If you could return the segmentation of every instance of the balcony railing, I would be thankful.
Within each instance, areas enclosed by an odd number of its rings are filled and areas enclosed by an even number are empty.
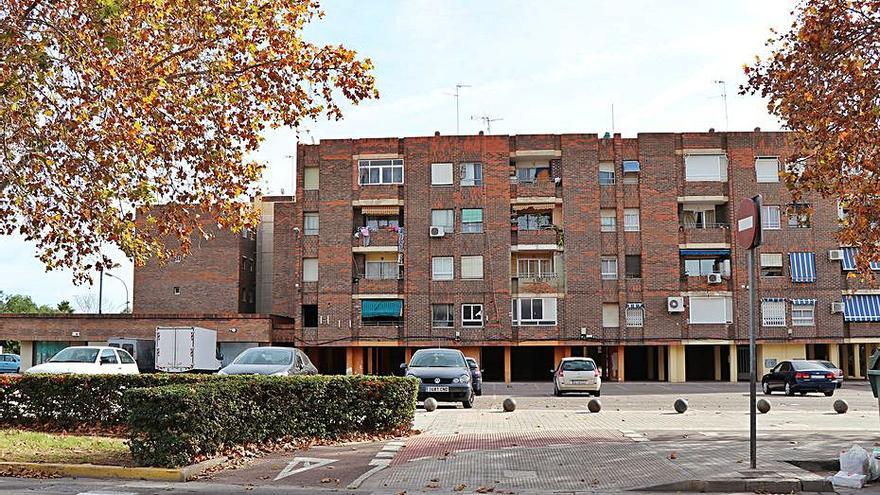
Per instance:
[[[694,230],[725,229],[729,228],[729,223],[708,223],[696,224],[680,223],[680,229]]]
[[[398,320],[375,320],[361,321],[361,326],[366,327],[391,326],[396,326],[398,327],[404,324],[403,320],[402,319]]]

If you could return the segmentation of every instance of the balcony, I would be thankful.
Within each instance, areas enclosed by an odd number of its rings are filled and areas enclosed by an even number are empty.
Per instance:
[[[540,197],[556,197],[557,187],[556,181],[553,178],[541,176],[533,179],[522,179],[512,176],[510,179],[510,194],[511,198]]]
[[[562,250],[562,231],[557,232],[555,228],[548,228],[537,230],[518,230],[514,225],[511,234],[511,243],[518,251],[527,250]]]
[[[356,288],[353,292],[360,294],[398,294],[403,292],[403,266],[394,261],[363,261],[356,258],[357,274],[354,281]]]
[[[679,226],[679,243],[684,244],[726,243],[730,243],[730,226],[725,223],[707,223],[698,225],[690,224],[683,224]]]
[[[511,292],[514,294],[520,293],[535,294],[546,294],[562,292],[563,288],[562,278],[555,273],[543,273],[540,275],[513,275],[511,286]]]
[[[385,251],[394,252],[398,251],[399,241],[399,233],[390,229],[369,230],[369,236],[365,236],[361,234],[361,229],[356,229],[355,232],[356,237],[352,236],[352,247],[354,252],[381,252]]]

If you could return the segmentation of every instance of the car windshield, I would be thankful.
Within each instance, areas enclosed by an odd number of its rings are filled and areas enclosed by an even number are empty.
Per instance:
[[[253,348],[245,351],[239,357],[235,359],[234,364],[253,365],[288,365],[292,363],[293,355],[292,351],[285,349],[267,349]]]
[[[816,361],[820,364],[830,369],[837,369],[837,366],[833,363],[829,361],[819,360],[821,361]]]
[[[94,363],[98,354],[99,350],[94,348],[66,348],[58,353],[48,361],[50,362],[61,363]]]
[[[417,352],[411,359],[410,367],[464,367],[465,364],[460,354],[451,352]]]
[[[798,371],[817,370],[821,370],[825,369],[825,367],[816,362],[806,361],[792,361],[792,365],[794,370]]]
[[[562,371],[595,371],[595,366],[591,361],[585,360],[570,360],[568,361],[564,361],[562,365]]]

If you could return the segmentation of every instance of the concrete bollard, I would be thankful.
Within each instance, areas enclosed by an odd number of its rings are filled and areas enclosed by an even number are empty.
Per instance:
[[[588,403],[588,410],[592,413],[597,413],[601,411],[601,402],[599,399],[593,398]]]
[[[674,408],[677,413],[681,414],[687,411],[688,407],[688,403],[687,399],[679,398],[674,403]]]
[[[839,414],[843,414],[847,413],[848,409],[848,402],[842,399],[837,399],[833,404],[833,410]]]
[[[516,402],[513,398],[509,397],[503,401],[503,410],[506,412],[511,412],[515,411],[516,407]]]
[[[436,400],[432,397],[428,397],[424,402],[424,407],[427,412],[431,412],[437,409],[438,404]]]
[[[765,414],[769,412],[771,408],[771,406],[770,402],[766,399],[761,398],[763,399],[759,399],[756,403],[756,407],[758,411],[762,414]]]

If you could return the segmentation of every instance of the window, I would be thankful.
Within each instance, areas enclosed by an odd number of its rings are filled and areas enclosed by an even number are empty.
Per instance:
[[[517,260],[517,275],[521,278],[549,278],[555,276],[552,258],[521,258]]]
[[[462,325],[466,327],[483,327],[483,304],[462,304]]]
[[[619,309],[617,303],[603,303],[602,308],[602,318],[603,327],[608,328],[615,328],[619,327]]]
[[[783,274],[783,268],[782,253],[762,253],[760,256],[760,277],[781,277]]]
[[[523,299],[512,299],[513,324],[518,326],[537,325],[556,325],[556,298],[523,298]]]
[[[727,174],[728,160],[726,155],[702,154],[685,155],[685,169],[686,181],[699,181],[722,182],[727,181]]]
[[[462,163],[460,167],[460,177],[461,175],[460,184],[462,186],[482,186],[482,167],[481,163]]]
[[[644,326],[644,308],[642,303],[627,303],[625,314],[626,327],[636,328]]]
[[[703,276],[720,272],[720,260],[716,259],[684,259],[684,272],[686,276]]]
[[[685,205],[680,213],[681,223],[685,228],[697,228],[702,229],[719,227],[716,223],[716,213],[714,205]]]
[[[454,326],[453,304],[432,304],[432,327],[437,328],[446,328]]]
[[[524,161],[516,163],[516,177],[518,182],[534,182],[539,179],[543,178],[549,181],[550,166],[549,161],[543,160],[545,161]]]
[[[732,309],[732,298],[728,297],[701,297],[691,296],[689,299],[689,324],[723,324],[732,323],[733,310]]]
[[[180,295],[181,291],[180,287],[173,287],[173,294],[176,295]]]
[[[764,298],[761,303],[762,319],[762,326],[767,327],[784,327],[786,322],[785,305],[784,299],[778,298]]]
[[[319,167],[304,167],[304,190],[319,190]]]
[[[432,257],[432,280],[452,280],[454,272],[453,263],[453,257]]]
[[[603,186],[615,184],[615,168],[614,163],[610,162],[603,162],[599,164],[599,184]]]
[[[369,280],[377,280],[398,279],[400,266],[397,262],[379,261],[365,261],[365,278]]]
[[[601,259],[601,278],[604,280],[616,280],[618,277],[618,261],[616,257],[612,256],[602,256]]]
[[[601,232],[616,232],[616,211],[612,209],[601,209],[600,212]]]
[[[319,217],[318,213],[304,213],[304,231],[305,235],[319,235]]]
[[[780,230],[780,206],[775,205],[762,206],[762,229],[767,230]]]
[[[302,316],[303,326],[307,328],[313,328],[318,326],[318,308],[317,304],[302,304]]]
[[[118,362],[116,353],[111,349],[105,349],[101,351],[100,358],[100,364],[117,364]]]
[[[119,356],[120,362],[123,364],[135,364],[135,362],[131,356],[126,352],[122,350],[118,350],[117,352]]]
[[[378,229],[399,227],[399,216],[365,216],[365,226],[374,230],[380,230]]]
[[[461,210],[462,232],[465,233],[483,233],[483,209],[468,209],[466,208]]]
[[[640,230],[640,224],[639,209],[631,208],[624,210],[624,231],[632,232]]]
[[[483,256],[479,255],[480,256],[461,256],[461,279],[483,279]]]
[[[442,227],[446,233],[452,233],[454,230],[454,211],[450,209],[444,209],[442,210],[432,210],[431,225]]]
[[[810,215],[810,204],[795,203],[790,205],[789,204],[788,215],[788,226],[791,228],[811,228]]]
[[[452,163],[434,163],[431,165],[432,181],[432,185],[452,185],[453,181],[453,170]]]
[[[794,300],[792,303],[792,326],[815,326],[815,300],[808,301]]]
[[[533,214],[522,214],[517,217],[517,225],[519,230],[531,231],[538,230],[542,230],[551,226],[552,224],[552,219],[550,213],[537,213]]]
[[[316,282],[318,279],[318,258],[303,258],[303,282]]]
[[[779,161],[778,157],[757,157],[755,161],[756,179],[758,183],[775,183],[779,182]]]
[[[626,278],[635,279],[641,278],[641,255],[625,255],[625,274]]]
[[[639,180],[640,164],[639,160],[625,160],[622,162],[623,170],[623,184],[638,184]]]
[[[392,160],[361,160],[358,162],[359,170],[359,183],[362,185],[404,184],[403,159],[394,159]]]

